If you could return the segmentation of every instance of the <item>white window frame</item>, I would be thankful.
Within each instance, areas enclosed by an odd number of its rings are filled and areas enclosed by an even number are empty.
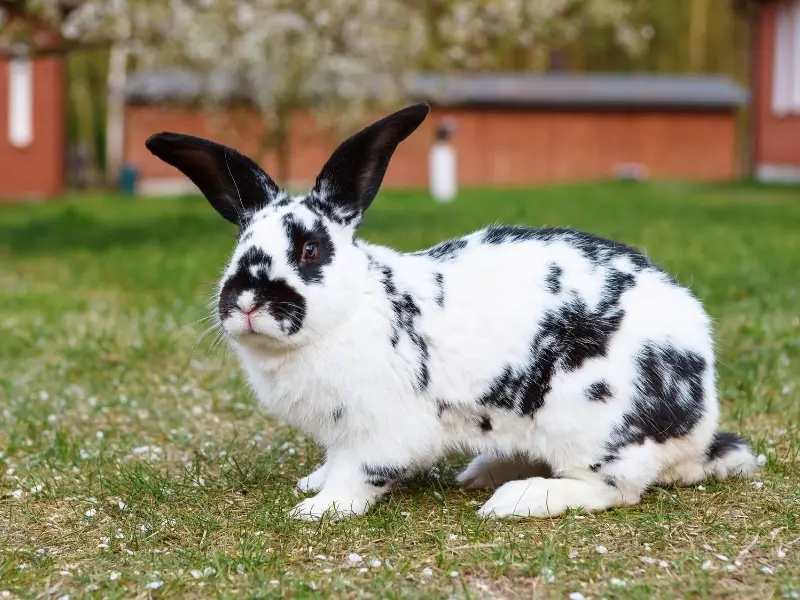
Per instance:
[[[33,141],[34,66],[29,56],[22,55],[11,58],[7,63],[8,73],[8,138],[11,145],[18,148],[27,148]]]
[[[783,116],[793,114],[800,114],[800,0],[792,0],[778,4],[775,15],[775,23],[773,71],[772,108],[775,116]]]

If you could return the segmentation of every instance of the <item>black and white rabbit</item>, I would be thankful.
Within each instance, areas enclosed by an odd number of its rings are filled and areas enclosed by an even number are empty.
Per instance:
[[[466,488],[498,488],[478,513],[493,517],[557,515],[570,507],[593,511],[638,502],[645,489],[656,482],[695,483],[708,477],[752,474],[758,467],[749,447],[736,435],[717,432],[719,416],[711,322],[697,298],[634,248],[572,229],[492,226],[411,254],[357,240],[355,231],[378,191],[394,150],[427,117],[430,108],[424,103],[405,108],[370,125],[342,143],[321,170],[313,189],[307,195],[289,196],[251,160],[232,149],[204,139],[172,133],[155,134],[145,143],[151,152],[189,177],[223,217],[240,228],[238,243],[218,284],[218,317],[263,408],[313,436],[325,448],[325,464],[297,483],[302,491],[319,493],[300,502],[291,513],[298,518],[362,514],[401,477],[431,466],[448,452],[465,449],[477,455],[458,478]],[[543,464],[552,476],[540,477]]]

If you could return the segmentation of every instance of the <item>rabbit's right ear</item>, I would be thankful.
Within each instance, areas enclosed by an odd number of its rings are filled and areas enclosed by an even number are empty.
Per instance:
[[[281,192],[280,188],[255,162],[229,147],[198,137],[167,132],[153,134],[144,142],[148,150],[163,161],[178,169],[194,183],[217,211],[227,220],[242,228],[252,214],[275,200]]]

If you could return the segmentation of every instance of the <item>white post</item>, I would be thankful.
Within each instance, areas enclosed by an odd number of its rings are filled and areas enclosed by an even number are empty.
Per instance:
[[[454,124],[450,121],[443,121],[437,128],[437,138],[429,154],[429,187],[432,197],[438,202],[450,202],[457,196],[457,159],[455,151],[449,141],[450,136],[454,130]]]
[[[20,148],[29,147],[33,140],[33,108],[34,98],[33,63],[24,52],[11,59],[8,63],[8,138],[11,145]]]

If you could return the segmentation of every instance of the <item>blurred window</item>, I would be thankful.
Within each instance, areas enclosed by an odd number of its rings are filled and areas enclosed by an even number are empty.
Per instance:
[[[800,113],[800,0],[792,0],[780,4],[776,13],[775,34],[775,51],[773,65],[773,112],[777,115],[784,115],[792,113]]]
[[[26,147],[30,145],[33,139],[33,64],[27,56],[17,56],[8,61],[7,65],[8,71],[8,136],[10,144],[16,147]]]

